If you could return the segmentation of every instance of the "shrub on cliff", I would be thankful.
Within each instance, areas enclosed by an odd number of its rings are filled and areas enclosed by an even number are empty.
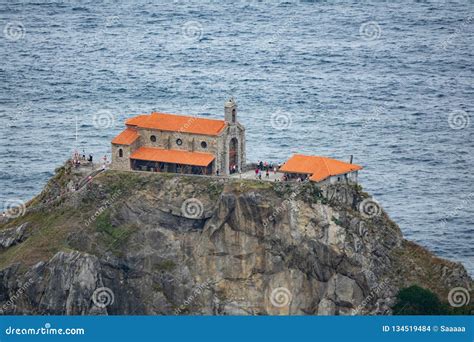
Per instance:
[[[393,315],[444,315],[448,313],[445,307],[434,293],[429,290],[414,285],[400,290],[397,296],[397,301],[393,309]]]

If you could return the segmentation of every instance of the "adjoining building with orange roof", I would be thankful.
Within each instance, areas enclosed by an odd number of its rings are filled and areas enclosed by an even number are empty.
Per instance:
[[[245,129],[237,120],[237,105],[232,97],[224,104],[224,120],[220,120],[154,112],[150,114],[135,116],[125,121],[126,128],[112,140],[112,161],[111,168],[119,170],[135,170],[200,174],[221,174],[226,175],[234,171],[242,171],[245,165]]]
[[[280,167],[279,172],[283,172],[288,179],[297,179],[304,180],[308,179],[315,182],[323,184],[333,184],[338,182],[357,183],[358,171],[362,169],[362,167],[352,163],[352,156],[350,164],[348,163],[326,157],[295,154],[286,162]]]

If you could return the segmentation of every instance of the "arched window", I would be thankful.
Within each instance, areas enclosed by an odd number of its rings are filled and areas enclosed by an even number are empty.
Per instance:
[[[235,123],[236,121],[236,109],[234,109],[236,108],[232,109],[232,122]]]
[[[204,141],[201,142],[201,147],[205,149],[206,147],[207,149],[207,143]]]
[[[121,149],[119,149],[118,153],[119,157],[123,157],[123,150]]]
[[[151,135],[150,137],[150,141],[152,142],[156,142],[156,136],[155,135]]]

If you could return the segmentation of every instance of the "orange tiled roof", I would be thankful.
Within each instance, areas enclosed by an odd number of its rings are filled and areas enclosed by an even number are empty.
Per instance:
[[[130,158],[133,159],[171,163],[187,165],[202,166],[207,166],[215,159],[214,155],[208,153],[196,152],[192,152],[181,150],[171,150],[156,148],[145,147],[141,147],[131,154]]]
[[[127,128],[114,138],[112,141],[113,144],[128,145],[132,144],[138,137],[139,136],[137,131],[136,130],[131,128]]]
[[[137,126],[143,128],[156,129],[160,130],[208,135],[218,135],[224,128],[226,124],[224,120],[220,120],[200,118],[191,116],[187,116],[154,112],[149,115],[141,115],[131,118],[126,121],[126,125]]]
[[[310,180],[318,182],[332,176],[343,174],[354,171],[361,170],[361,166],[355,164],[351,164],[330,158],[318,156],[310,156],[295,154],[279,169],[279,171],[289,173],[295,173],[310,174]]]

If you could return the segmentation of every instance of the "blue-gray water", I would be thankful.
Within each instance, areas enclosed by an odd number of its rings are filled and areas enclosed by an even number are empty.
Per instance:
[[[160,5],[147,2],[130,5],[60,2],[52,4],[38,1],[0,3],[0,116],[1,200],[3,204],[12,199],[27,200],[39,192],[53,172],[77,147],[93,153],[96,158],[110,151],[110,139],[122,129],[124,118],[155,110],[178,113],[222,117],[224,99],[233,94],[239,104],[239,119],[247,128],[247,155],[249,160],[261,159],[282,161],[295,152],[332,156],[347,160],[352,153],[356,162],[364,166],[360,179],[365,189],[373,194],[402,229],[406,237],[418,242],[440,256],[461,262],[474,274],[473,225],[474,180],[473,131],[473,3],[356,3],[276,2],[239,1],[225,4],[176,1]]]

